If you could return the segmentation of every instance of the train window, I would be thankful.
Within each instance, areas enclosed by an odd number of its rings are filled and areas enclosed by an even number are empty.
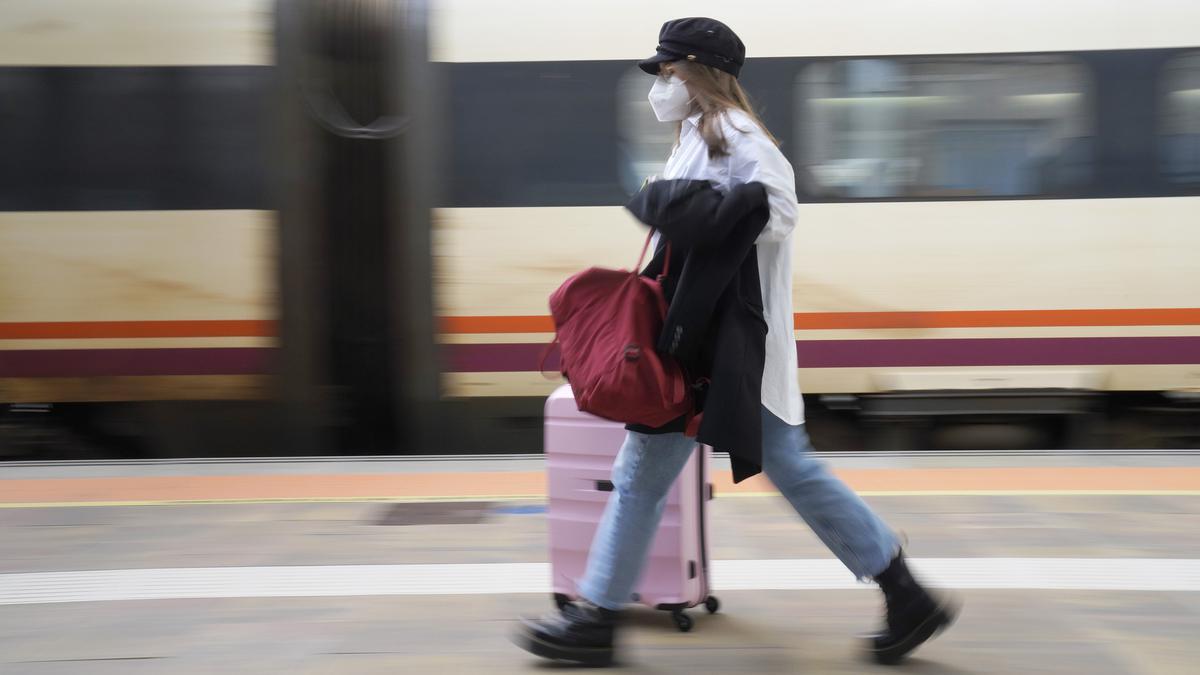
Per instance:
[[[1200,51],[1176,58],[1166,65],[1163,80],[1165,97],[1162,108],[1163,114],[1160,129],[1163,153],[1162,157],[1164,173],[1168,180],[1174,183],[1200,183]]]
[[[621,77],[618,86],[617,107],[619,138],[619,173],[621,186],[630,194],[636,192],[647,177],[661,172],[676,140],[677,134],[676,125],[658,121],[648,103],[647,96],[655,78],[635,67]]]
[[[1071,194],[1091,178],[1092,122],[1087,70],[1072,59],[1060,56],[969,57],[867,58],[815,63],[798,75],[798,157],[810,174],[820,197],[847,198],[995,197],[1030,195]]]

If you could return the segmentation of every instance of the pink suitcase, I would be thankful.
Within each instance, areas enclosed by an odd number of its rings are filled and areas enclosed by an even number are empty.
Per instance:
[[[623,425],[579,411],[568,385],[562,385],[547,400],[545,410],[545,452],[548,481],[548,519],[553,592],[559,606],[577,596],[577,583],[583,576],[592,539],[612,490],[611,470],[626,433]],[[707,477],[711,449],[703,445],[703,454],[694,452],[671,490],[656,539],[652,545],[645,571],[631,600],[671,613],[680,630],[689,631],[693,621],[683,610],[702,604],[711,612],[716,612],[720,603],[709,593],[706,501],[712,498],[712,487]]]

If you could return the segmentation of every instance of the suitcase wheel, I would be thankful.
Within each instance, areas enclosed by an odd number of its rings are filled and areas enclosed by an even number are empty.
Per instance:
[[[682,611],[676,611],[672,613],[672,617],[679,630],[682,632],[689,632],[694,625],[692,618]]]
[[[708,596],[705,600],[704,605],[706,609],[710,614],[714,614],[719,611],[720,605],[719,600],[714,596]]]

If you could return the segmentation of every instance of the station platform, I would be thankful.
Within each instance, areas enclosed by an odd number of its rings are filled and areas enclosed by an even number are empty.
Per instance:
[[[13,463],[0,466],[0,673],[538,673],[561,669],[530,657],[507,642],[516,617],[550,610],[542,459],[533,455],[483,458],[342,458],[132,462]],[[1195,673],[1200,653],[1200,452],[1128,451],[835,454],[826,458],[905,538],[918,574],[965,602],[959,622],[898,670],[911,673]],[[763,479],[732,486],[726,460],[715,459],[716,498],[711,504],[713,587],[723,606],[715,616],[694,609],[695,629],[680,634],[664,612],[634,611],[624,634],[621,673],[857,673],[890,671],[863,660],[856,637],[880,621],[879,593],[851,578]]]

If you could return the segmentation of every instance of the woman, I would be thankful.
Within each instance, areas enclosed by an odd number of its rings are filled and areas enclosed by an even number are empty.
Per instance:
[[[517,639],[521,646],[539,656],[594,665],[611,663],[618,612],[634,589],[658,525],[669,490],[698,440],[731,452],[736,481],[763,470],[809,526],[857,578],[877,581],[886,601],[886,628],[868,639],[868,650],[881,663],[895,663],[954,620],[956,609],[925,591],[909,573],[895,534],[853,492],[812,457],[812,447],[805,430],[793,330],[791,253],[797,208],[794,173],[775,140],[751,108],[737,78],[744,61],[744,44],[726,25],[708,18],[684,18],[665,23],[661,31],[656,54],[638,65],[657,77],[648,98],[658,120],[678,124],[678,140],[660,180],[648,186],[629,207],[640,219],[658,229],[673,244],[735,257],[727,266],[752,275],[729,272],[738,292],[721,294],[728,305],[749,309],[765,329],[741,331],[735,350],[740,373],[716,367],[697,439],[685,435],[682,423],[659,429],[630,428],[613,470],[614,492],[597,532],[580,588],[581,600],[542,620],[524,622]],[[742,234],[704,224],[680,229],[680,219],[662,214],[683,194],[700,194],[700,198],[738,200],[738,214],[752,214],[756,194],[761,202],[761,219],[742,216],[734,226]],[[751,401],[750,414],[730,412],[718,392],[733,379],[748,376],[751,380],[732,383],[737,391],[758,391],[760,402]],[[724,347],[711,345],[740,315],[724,314],[705,331],[691,331],[710,343],[692,348],[720,361]],[[742,238],[745,248],[696,240],[699,229],[718,229],[717,237]],[[658,349],[674,353],[680,336],[665,333]],[[682,281],[670,301],[675,314],[684,292]],[[715,188],[706,196],[696,191],[698,185]],[[706,260],[705,271],[721,267]],[[716,208],[691,212],[717,213]]]

